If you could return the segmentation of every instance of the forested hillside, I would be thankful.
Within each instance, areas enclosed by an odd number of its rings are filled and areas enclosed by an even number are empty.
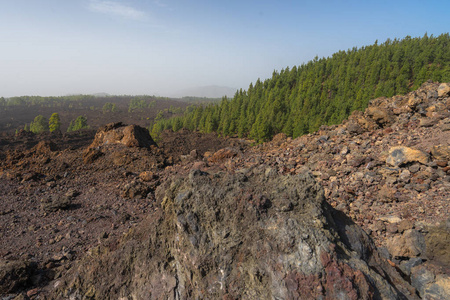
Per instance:
[[[396,94],[403,94],[415,89],[428,80],[445,82],[450,80],[450,37],[448,33],[436,37],[425,35],[419,38],[389,39],[383,43],[338,52],[327,58],[315,58],[308,63],[274,72],[272,77],[263,81],[259,79],[246,90],[239,90],[232,99],[224,97],[220,103],[186,108],[184,115],[169,119],[156,120],[151,134],[156,135],[163,130],[168,129],[178,130],[184,128],[206,132],[214,131],[224,135],[234,135],[245,136],[260,141],[268,140],[275,134],[282,132],[294,137],[317,130],[323,124],[337,124],[347,117],[352,111],[365,109],[370,99],[383,96],[390,97]]]

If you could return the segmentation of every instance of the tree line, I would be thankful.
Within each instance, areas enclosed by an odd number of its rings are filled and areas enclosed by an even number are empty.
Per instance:
[[[172,118],[155,120],[151,133],[156,137],[162,130],[171,129],[175,131],[183,128],[205,132],[216,132],[225,136],[249,137],[258,141],[265,141],[282,132],[294,138],[307,133],[315,131],[322,125],[338,124],[354,110],[362,110],[366,108],[370,99],[383,96],[389,97],[416,89],[424,82],[429,80],[445,82],[450,80],[450,37],[448,33],[434,37],[433,35],[413,38],[408,36],[403,39],[389,39],[380,44],[376,41],[373,45],[338,52],[327,58],[315,58],[307,63],[273,72],[272,77],[263,81],[259,79],[246,90],[238,90],[232,99],[223,97],[219,104],[196,105],[188,107],[183,114]]]
[[[53,113],[49,119],[47,120],[43,115],[39,115],[35,117],[33,121],[29,124],[25,124],[24,131],[31,132],[37,134],[48,131],[52,132],[60,130],[61,124],[62,124],[58,113]],[[84,116],[78,116],[76,119],[71,121],[69,126],[66,132],[70,132],[89,128],[89,125],[87,123],[87,118]]]

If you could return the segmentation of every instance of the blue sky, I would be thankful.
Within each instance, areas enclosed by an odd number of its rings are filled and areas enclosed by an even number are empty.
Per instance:
[[[114,0],[110,1],[92,0],[0,0],[0,96],[37,95],[62,95],[76,93],[144,94],[170,96],[179,90],[202,86],[215,85],[246,89],[251,82],[270,77],[273,71],[307,62],[316,56],[327,57],[337,51],[372,44],[376,40],[383,42],[387,39],[421,36],[425,33],[436,35],[450,31],[450,1],[410,1],[359,0],[263,1]]]

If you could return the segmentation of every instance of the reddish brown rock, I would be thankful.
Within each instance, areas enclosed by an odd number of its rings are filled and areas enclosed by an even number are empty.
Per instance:
[[[223,148],[225,149],[221,149],[216,152],[210,157],[209,156],[208,161],[214,163],[221,162],[225,160],[235,156],[238,155],[238,151],[232,148]]]
[[[126,126],[121,123],[110,123],[97,131],[93,142],[88,148],[95,148],[101,146],[115,144],[120,144],[124,145],[128,147],[143,147],[148,148],[151,146],[156,146],[156,144],[151,137],[147,129],[136,125],[130,125]]]
[[[57,151],[58,149],[57,145],[54,142],[50,141],[41,141],[32,149],[38,154],[48,154],[46,153]]]

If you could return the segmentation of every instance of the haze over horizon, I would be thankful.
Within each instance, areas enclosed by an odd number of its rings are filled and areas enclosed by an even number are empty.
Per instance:
[[[0,62],[0,97],[28,95],[51,96],[100,93],[136,95],[140,94],[172,96],[180,91],[205,86],[215,86],[247,89],[250,82],[271,77],[273,71],[307,62],[315,57],[327,57],[338,51],[373,44],[377,39],[380,43],[388,39],[442,34],[449,31],[450,23],[447,15],[450,10],[450,2],[446,1],[317,1],[214,1],[144,0],[111,1],[89,0],[60,1],[52,0],[17,0],[3,1],[0,13],[0,39],[2,43]]]

